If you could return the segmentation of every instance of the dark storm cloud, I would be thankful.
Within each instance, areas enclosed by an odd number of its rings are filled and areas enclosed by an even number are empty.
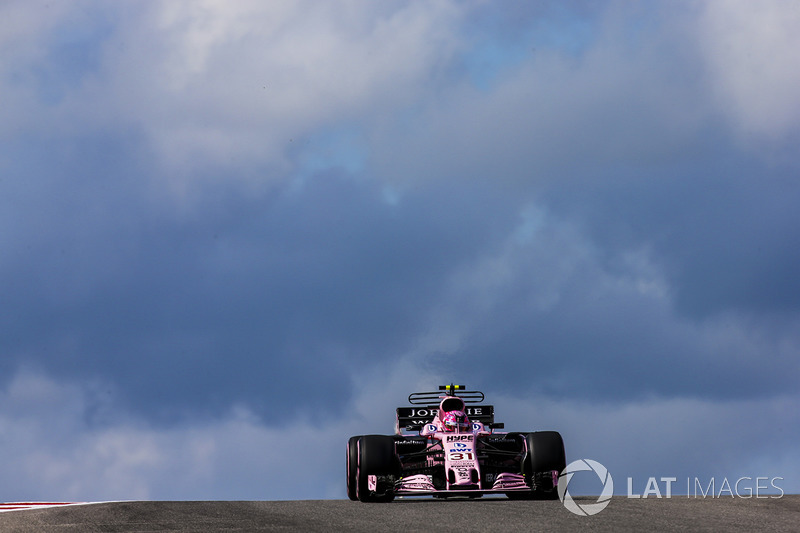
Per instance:
[[[580,189],[559,189],[553,186],[548,194],[555,208],[582,222],[604,252],[611,255],[627,248],[646,246],[658,257],[670,282],[677,309],[692,317],[708,317],[731,311],[758,314],[795,316],[800,307],[800,286],[794,273],[800,266],[798,250],[800,219],[794,207],[800,199],[800,187],[795,178],[796,166],[765,164],[737,151],[730,141],[721,140],[716,146],[706,146],[703,151],[688,154],[687,158],[660,167],[616,168],[609,165],[594,179],[587,179]]]
[[[392,130],[373,138],[371,122],[350,128],[376,146],[373,154],[314,154],[313,147],[288,153],[300,167],[307,152],[313,165],[295,177],[290,170],[264,170],[267,186],[254,195],[236,176],[258,177],[258,165],[219,163],[193,171],[189,206],[153,197],[159,183],[186,179],[159,165],[144,124],[110,134],[91,133],[67,139],[60,133],[17,141],[19,158],[10,162],[9,211],[18,230],[3,270],[17,282],[4,288],[14,311],[5,328],[13,360],[72,376],[97,375],[117,384],[131,407],[159,416],[195,411],[221,411],[239,401],[263,410],[293,390],[306,389],[308,406],[331,397],[330,407],[348,399],[348,380],[363,369],[412,351],[425,357],[420,338],[436,326],[434,317],[468,315],[442,361],[471,361],[477,373],[487,353],[505,364],[486,370],[497,379],[520,380],[506,369],[534,364],[540,372],[530,385],[559,394],[601,395],[607,382],[621,399],[651,394],[728,395],[749,375],[759,376],[756,391],[764,392],[775,367],[766,364],[754,371],[751,354],[741,354],[743,363],[722,367],[721,346],[707,341],[692,319],[722,317],[731,312],[785,314],[791,324],[798,303],[796,238],[795,189],[788,169],[742,154],[714,112],[697,113],[702,68],[683,45],[667,50],[667,40],[641,49],[639,33],[617,42],[596,19],[606,16],[591,9],[565,10],[551,6],[522,13],[493,12],[455,63],[471,64],[489,79],[452,79],[453,100],[411,118],[409,138]],[[477,295],[452,288],[459,275],[480,276],[480,261],[496,260],[512,272],[486,311]],[[503,255],[527,205],[547,213],[544,228],[512,254]],[[644,251],[656,272],[648,282],[662,285],[660,297],[638,292],[630,280],[642,275],[623,258]],[[572,41],[550,40],[541,27],[568,27]],[[514,19],[511,33],[498,35],[499,20]],[[649,19],[622,17],[616,24],[640,26]],[[513,48],[541,46],[535,57],[513,52]],[[335,125],[325,146],[339,147]],[[82,80],[86,63],[69,70]],[[713,376],[724,376],[725,387],[713,387]],[[353,168],[324,170],[333,161]],[[494,68],[504,73],[487,86]],[[385,191],[397,181],[394,200]],[[485,20],[477,10],[468,20]]]
[[[638,252],[631,248],[618,249],[619,242],[599,247],[597,242],[564,229],[564,220],[546,217],[531,238],[502,259],[510,268],[501,290],[495,290],[491,310],[476,318],[467,316],[462,350],[453,355],[442,355],[436,367],[454,367],[467,374],[492,376],[492,380],[558,397],[623,401],[653,397],[735,398],[779,395],[793,391],[797,375],[794,352],[798,340],[791,327],[797,320],[794,311],[774,310],[765,316],[750,301],[746,307],[714,302],[715,313],[704,318],[677,313],[672,295],[677,292],[678,310],[682,304],[680,291],[691,292],[694,288],[677,283],[661,272],[664,250],[653,251],[643,242]],[[716,255],[713,250],[699,250],[687,264]],[[730,266],[735,271],[747,273],[751,265]],[[751,290],[758,291],[762,285],[753,280]],[[712,240],[707,247],[719,245]]]
[[[9,304],[3,326],[9,365],[24,363],[69,376],[97,376],[118,384],[130,406],[159,416],[184,411],[222,410],[240,401],[266,410],[301,389],[309,406],[324,403],[331,409],[346,400],[349,375],[355,367],[367,368],[408,350],[418,332],[424,329],[426,316],[452,266],[486,246],[516,218],[498,207],[503,199],[489,190],[435,186],[408,194],[398,202],[387,204],[379,187],[331,172],[313,177],[300,186],[273,189],[255,197],[212,187],[190,213],[169,212],[148,196],[148,182],[140,177],[145,170],[124,154],[138,151],[133,142],[91,139],[71,146],[77,155],[65,157],[56,153],[38,168],[28,167],[27,209],[16,212],[15,246],[4,265],[4,275],[16,283],[5,285],[3,299]],[[67,176],[83,175],[81,182],[68,180]]]

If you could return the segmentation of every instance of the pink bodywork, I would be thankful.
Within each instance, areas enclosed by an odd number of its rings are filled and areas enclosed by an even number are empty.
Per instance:
[[[530,487],[526,484],[523,476],[519,474],[507,473],[498,474],[492,481],[491,489],[482,489],[482,475],[476,447],[478,441],[477,437],[493,434],[480,422],[472,422],[470,432],[446,432],[440,420],[445,412],[443,408],[445,402],[452,402],[461,398],[450,396],[442,400],[438,413],[430,423],[424,425],[420,431],[420,436],[427,437],[431,445],[438,443],[442,448],[447,484],[446,491],[436,489],[430,477],[424,474],[413,475],[402,479],[396,488],[396,494],[426,494],[450,492],[461,493],[472,491],[482,493],[520,491],[529,491]],[[463,400],[458,410],[464,410]],[[432,455],[428,460],[434,462]]]

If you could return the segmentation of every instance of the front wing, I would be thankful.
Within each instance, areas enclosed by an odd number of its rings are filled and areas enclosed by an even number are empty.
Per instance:
[[[470,488],[464,488],[455,490],[437,489],[433,482],[432,475],[418,474],[403,478],[395,482],[394,491],[395,495],[472,495],[514,492],[514,491],[529,492],[532,488],[526,483],[523,474],[501,473],[496,476],[490,489]]]

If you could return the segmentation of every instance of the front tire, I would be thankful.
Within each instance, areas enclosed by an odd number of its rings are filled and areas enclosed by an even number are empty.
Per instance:
[[[387,477],[395,473],[395,437],[379,435],[366,435],[357,440],[357,499],[362,502],[390,502],[394,499],[393,484],[385,481]],[[375,491],[369,490],[368,479],[371,474],[384,478],[378,482]]]
[[[532,487],[530,493],[507,493],[509,499],[524,499],[553,500],[558,499],[557,485],[552,476],[553,471],[560,473],[566,468],[566,456],[562,437],[557,431],[540,431],[526,434],[527,453],[523,461],[523,473],[531,482]]]
[[[350,438],[347,444],[347,459],[346,463],[347,477],[347,483],[346,485],[348,498],[353,501],[358,501],[357,490],[357,478],[358,456],[358,440],[362,437],[358,436],[355,436]]]

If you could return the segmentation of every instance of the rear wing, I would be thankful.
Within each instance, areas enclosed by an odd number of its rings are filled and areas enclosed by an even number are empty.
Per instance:
[[[439,386],[440,392],[421,392],[409,394],[408,400],[412,407],[398,407],[396,411],[397,415],[396,431],[398,435],[402,430],[416,430],[424,425],[432,422],[438,411],[441,400],[449,396],[456,396],[464,401],[467,415],[472,422],[480,422],[487,426],[494,423],[494,405],[474,405],[483,401],[485,397],[482,391],[467,391],[463,385]]]
[[[432,422],[438,411],[438,404],[431,407],[398,407],[396,411],[397,413],[397,427],[402,430],[411,427],[419,427]],[[485,425],[494,424],[494,405],[475,405],[466,407],[466,413],[469,419],[474,422],[478,421]]]

